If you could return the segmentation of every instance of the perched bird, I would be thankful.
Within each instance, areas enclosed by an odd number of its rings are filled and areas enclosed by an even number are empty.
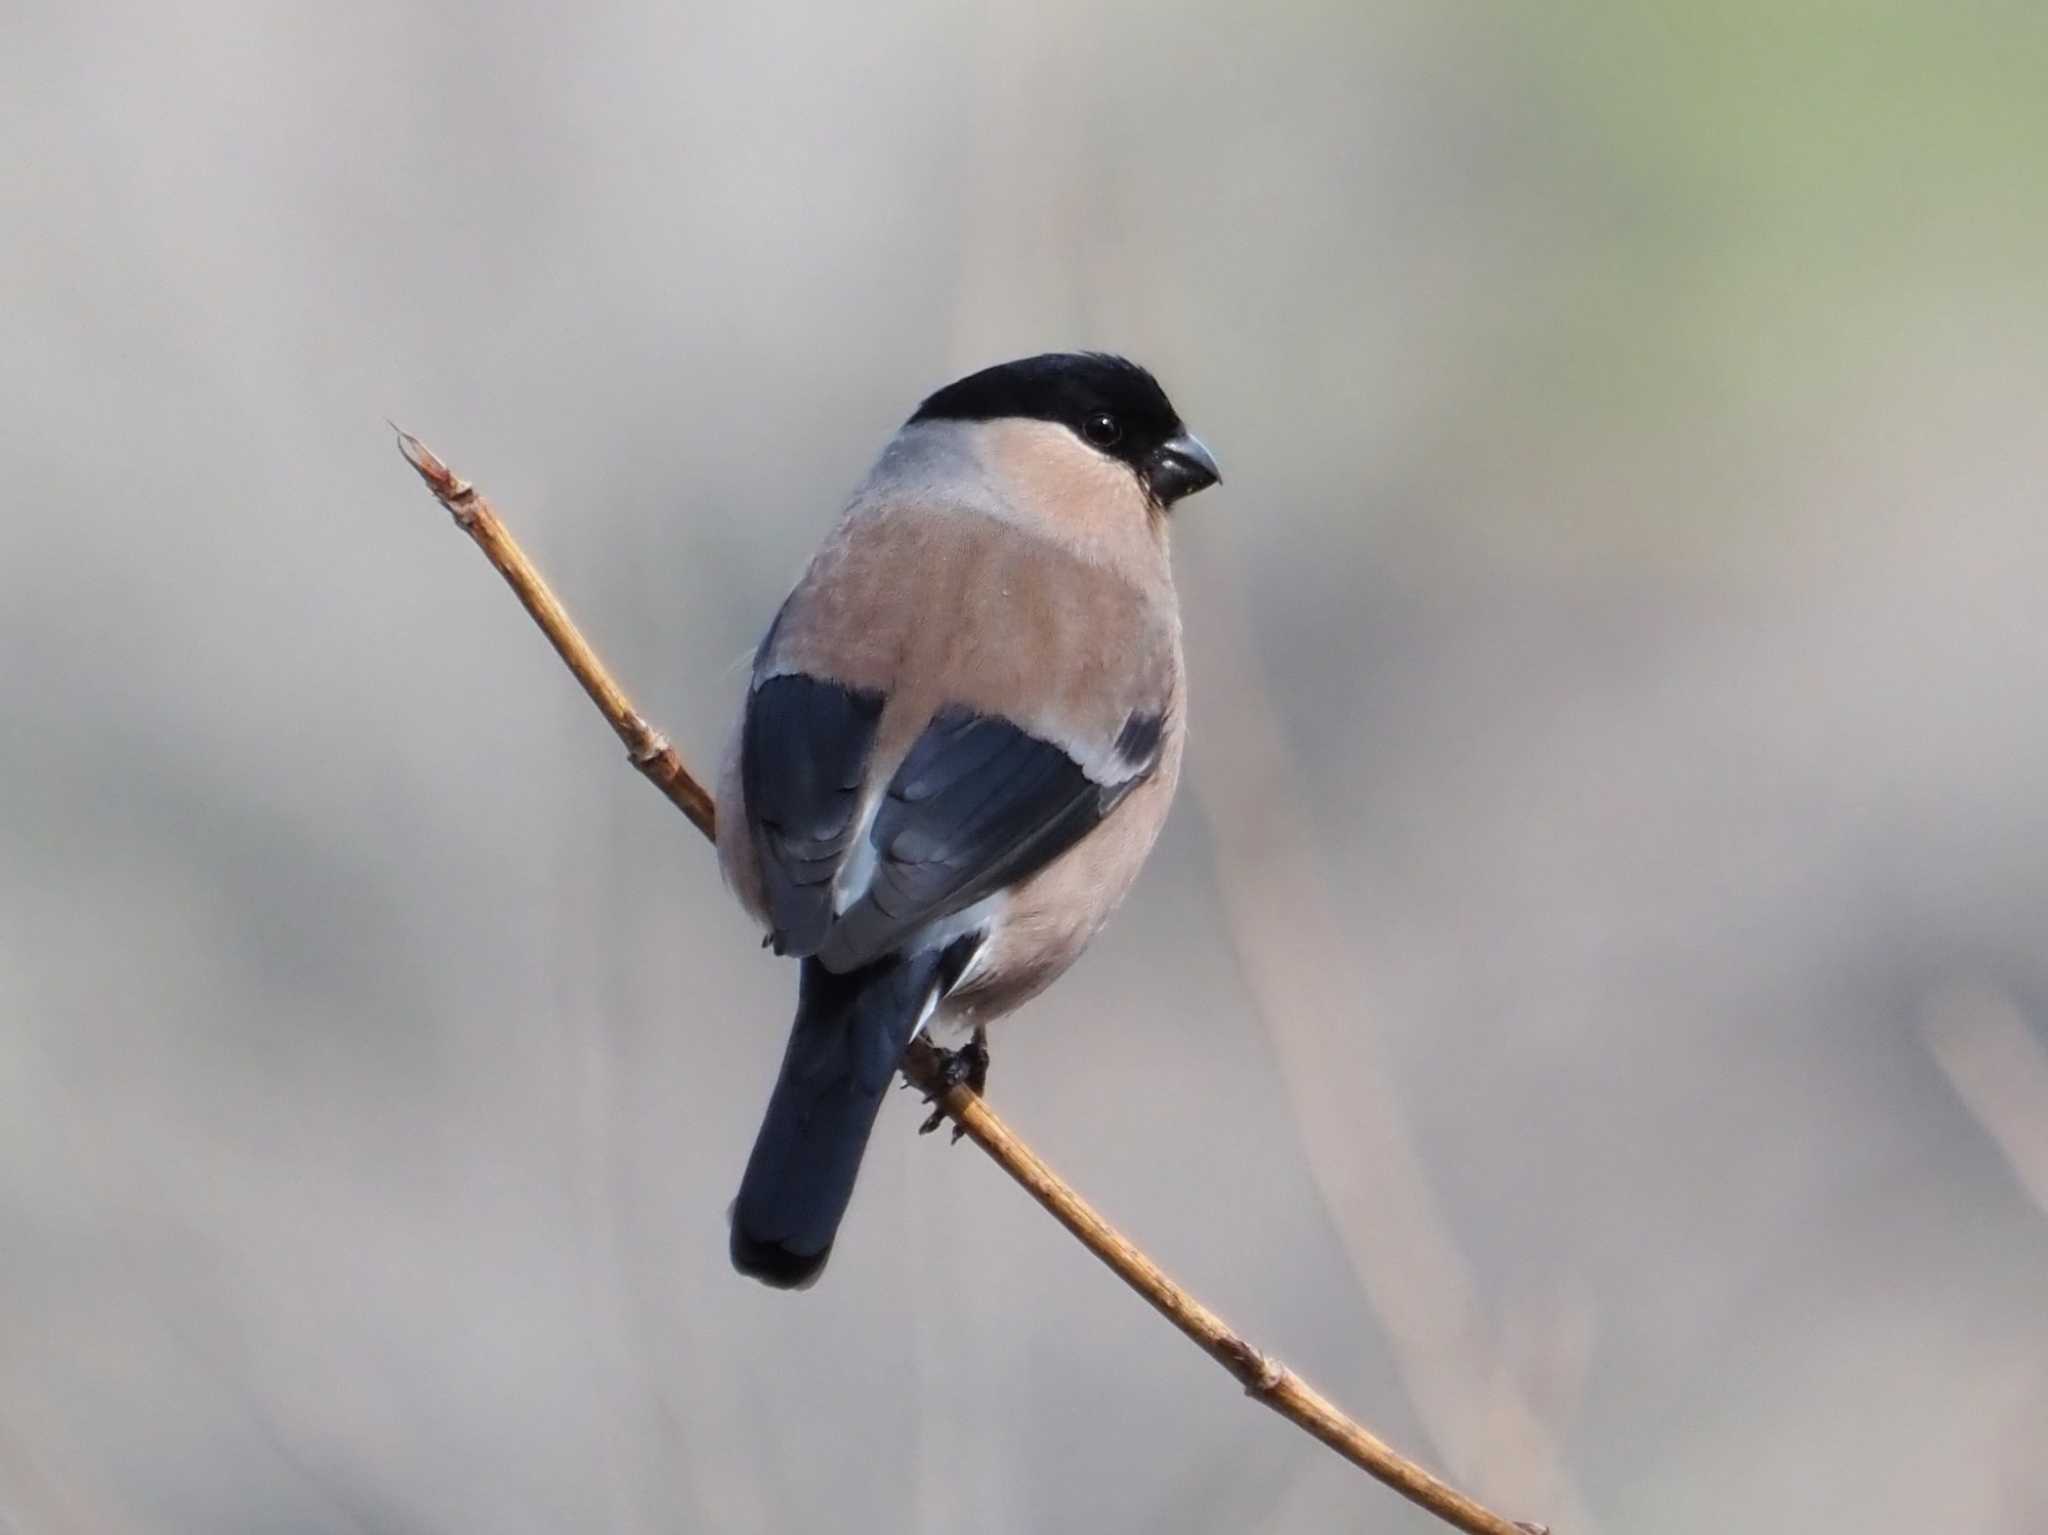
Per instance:
[[[1181,626],[1167,549],[1167,514],[1180,499],[1220,480],[1216,463],[1148,371],[1115,355],[1049,354],[987,368],[930,395],[889,443],[762,639],[721,781],[718,847],[726,878],[778,953],[801,959],[798,1008],[784,1059],[731,1215],[731,1255],[738,1270],[778,1287],[807,1286],[825,1266],[882,1099],[907,1043],[924,1027],[972,1034],[963,1073],[978,1086],[986,1068],[985,1025],[1040,992],[1073,962],[1128,890],[1161,827],[1178,778],[1185,723]]]

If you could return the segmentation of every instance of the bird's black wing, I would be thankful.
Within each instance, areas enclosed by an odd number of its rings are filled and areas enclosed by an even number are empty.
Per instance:
[[[934,717],[894,774],[867,834],[876,861],[864,890],[834,922],[817,953],[829,969],[843,973],[893,951],[919,925],[949,915],[1042,869],[1098,825],[1157,764],[1162,722],[1158,716],[1133,716],[1115,746],[1116,777],[1107,783],[1091,778],[1068,752],[1004,719],[948,708]]]
[[[771,928],[771,941],[777,953],[807,956],[817,953],[831,927],[833,883],[857,833],[862,783],[885,696],[798,674],[785,674],[764,680],[750,695],[742,728],[741,779],[750,830],[758,855]]]

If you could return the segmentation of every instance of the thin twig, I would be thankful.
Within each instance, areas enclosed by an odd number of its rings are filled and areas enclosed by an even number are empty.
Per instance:
[[[1541,1527],[1511,1522],[1443,1482],[1358,1424],[1287,1367],[1233,1330],[1220,1316],[1184,1290],[1141,1249],[1111,1225],[970,1090],[956,1084],[938,1103],[948,1116],[1050,1214],[1155,1309],[1239,1380],[1248,1393],[1399,1493],[1461,1530],[1492,1535],[1528,1535]],[[905,1075],[927,1092],[937,1083],[938,1055],[921,1039],[904,1060]]]
[[[515,539],[509,534],[486,499],[412,435],[394,427],[401,453],[460,527],[471,536],[516,595],[627,749],[634,766],[661,790],[708,839],[715,839],[715,808],[712,796],[690,773],[667,739],[639,714]]]
[[[1546,1535],[1545,1527],[1508,1520],[1448,1485],[1355,1422],[1280,1362],[1253,1345],[1177,1284],[1135,1244],[1116,1230],[964,1085],[943,1086],[936,1053],[920,1040],[903,1061],[904,1074],[1066,1229],[1175,1326],[1233,1375],[1249,1394],[1413,1502],[1467,1535]],[[689,773],[668,742],[641,717],[483,496],[415,438],[399,430],[399,449],[439,501],[481,547],[629,750],[633,762],[709,838],[715,833],[713,797]]]

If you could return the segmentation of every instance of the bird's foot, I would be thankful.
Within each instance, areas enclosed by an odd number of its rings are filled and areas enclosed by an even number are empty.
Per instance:
[[[919,1134],[929,1134],[941,1125],[946,1117],[943,1107],[936,1106],[950,1088],[963,1085],[979,1097],[985,1094],[990,1057],[984,1028],[977,1027],[969,1040],[958,1049],[948,1050],[933,1047],[939,1058],[939,1073],[935,1091],[927,1096],[935,1105],[931,1114],[920,1127]],[[964,1129],[956,1124],[951,1138],[956,1143],[965,1134]]]

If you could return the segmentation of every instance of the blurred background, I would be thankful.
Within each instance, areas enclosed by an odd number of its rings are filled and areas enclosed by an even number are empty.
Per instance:
[[[724,1216],[781,1048],[795,976],[757,948],[694,831],[636,775],[526,618],[393,452],[389,415],[487,488],[644,708],[706,772],[715,764],[753,640],[886,435],[933,386],[1002,357],[1087,344],[1154,366],[1230,476],[1176,520],[1193,689],[1188,785],[1137,895],[1074,974],[997,1036],[993,1101],[1188,1286],[1398,1444],[1559,1534],[2048,1530],[2048,278],[2048,10],[2016,4],[1476,4],[784,7],[27,3],[0,17],[0,1046],[0,1526],[11,1531],[1393,1531],[1436,1527],[1238,1392],[970,1150],[912,1134],[919,1106],[892,1099],[830,1273],[809,1295],[771,1294],[727,1269]]]

